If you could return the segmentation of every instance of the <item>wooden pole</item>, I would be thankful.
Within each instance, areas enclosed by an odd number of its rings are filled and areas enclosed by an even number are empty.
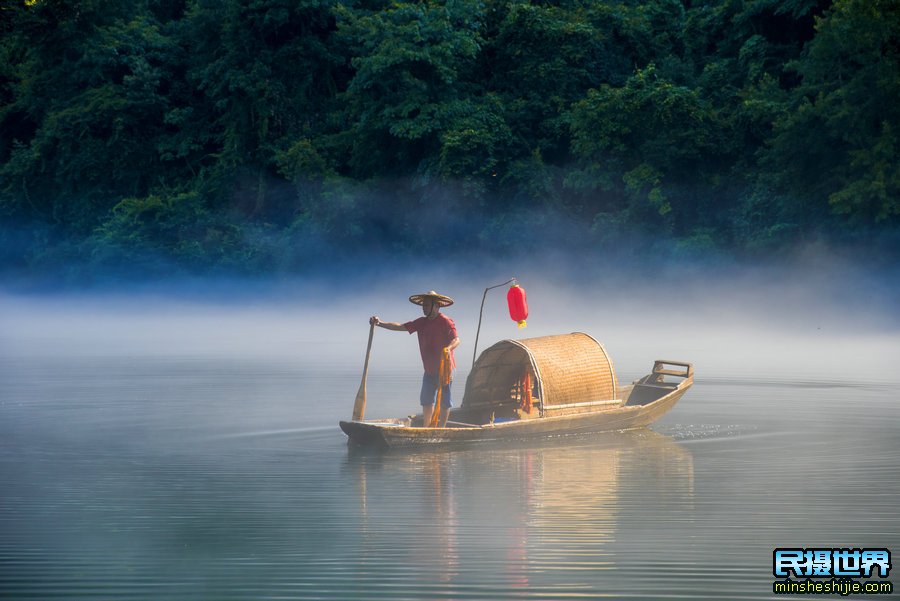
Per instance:
[[[352,417],[352,421],[363,421],[366,404],[366,384],[368,367],[373,338],[375,324],[370,322],[370,328],[364,366],[361,383],[355,400]]]
[[[515,276],[504,283],[489,287],[484,290],[483,298],[481,304],[478,323],[475,340],[472,365],[473,367],[477,357],[477,348],[483,314],[483,309],[486,297],[489,290],[503,286],[517,281]]]

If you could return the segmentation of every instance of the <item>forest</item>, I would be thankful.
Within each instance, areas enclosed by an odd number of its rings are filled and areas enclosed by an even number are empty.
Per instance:
[[[0,267],[4,275],[75,280],[99,273],[128,278],[172,274],[301,274],[336,257],[413,257],[438,253],[607,252],[693,257],[721,254],[753,260],[816,241],[897,261],[900,246],[900,0],[421,0],[2,0],[0,15]]]

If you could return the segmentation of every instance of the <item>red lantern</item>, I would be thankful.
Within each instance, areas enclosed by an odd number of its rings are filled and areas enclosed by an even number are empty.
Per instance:
[[[515,283],[508,291],[507,298],[510,316],[513,321],[516,321],[520,329],[526,327],[526,320],[528,316],[528,310],[525,290]]]

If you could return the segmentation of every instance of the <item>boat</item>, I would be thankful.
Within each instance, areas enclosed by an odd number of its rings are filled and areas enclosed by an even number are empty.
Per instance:
[[[460,406],[452,408],[445,427],[423,427],[422,414],[412,415],[403,418],[341,421],[339,425],[353,445],[388,447],[408,447],[503,440],[625,430],[648,426],[670,411],[693,384],[693,365],[687,362],[658,359],[654,361],[650,373],[624,386],[619,384],[612,362],[603,345],[587,333],[574,333],[515,340],[501,340],[481,353],[467,379],[464,396]]]

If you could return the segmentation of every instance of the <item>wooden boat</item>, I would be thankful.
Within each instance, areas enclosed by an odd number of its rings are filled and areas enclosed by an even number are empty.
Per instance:
[[[422,414],[395,419],[341,421],[340,426],[353,444],[393,447],[487,441],[591,432],[617,431],[647,426],[672,409],[693,383],[693,364],[678,361],[656,360],[650,373],[628,385],[620,387],[611,361],[603,345],[587,334],[574,333],[518,340],[503,340],[488,348],[480,355],[467,379],[464,397],[460,407],[452,409],[445,428],[422,427]]]

